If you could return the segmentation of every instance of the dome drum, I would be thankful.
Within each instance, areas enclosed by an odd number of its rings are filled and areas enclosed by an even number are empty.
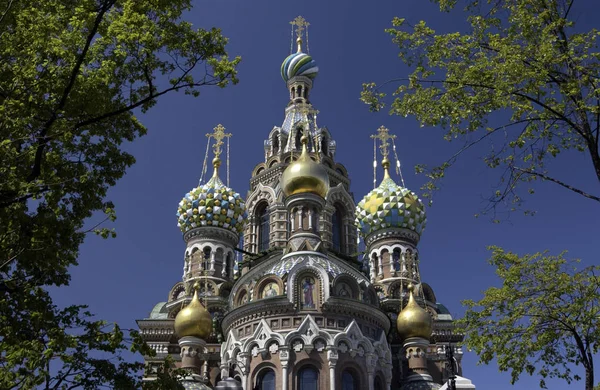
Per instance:
[[[202,226],[188,230],[183,236],[184,241],[189,245],[191,245],[198,241],[211,240],[223,242],[233,247],[237,246],[239,239],[239,233],[234,232],[227,228],[212,226]]]
[[[287,84],[288,89],[296,85],[301,85],[306,86],[310,89],[312,89],[313,84],[313,80],[308,77],[304,76],[294,76],[286,81],[286,86]]]
[[[293,208],[297,205],[299,206],[313,204],[318,207],[322,209],[325,205],[325,199],[319,195],[314,193],[306,192],[302,192],[304,193],[299,193],[290,195],[286,197],[285,201],[285,205],[287,209]]]

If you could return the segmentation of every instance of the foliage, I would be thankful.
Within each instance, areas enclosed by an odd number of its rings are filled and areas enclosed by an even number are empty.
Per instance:
[[[44,384],[48,388],[72,388],[77,381],[82,388],[95,388],[107,383],[123,388],[137,380],[131,375],[140,367],[119,360],[112,355],[127,348],[126,339],[136,344],[140,340],[134,332],[125,338],[118,326],[109,331],[103,322],[92,320],[82,307],[56,308],[44,287],[67,285],[70,279],[69,267],[77,265],[78,250],[86,235],[93,231],[105,237],[115,235],[111,230],[85,227],[85,223],[95,212],[104,211],[107,219],[115,219],[113,204],[105,198],[107,192],[134,162],[134,157],[122,150],[122,144],[145,134],[147,129],[134,116],[135,109],[143,112],[151,108],[161,96],[178,91],[197,96],[203,86],[224,86],[237,82],[236,67],[241,58],[228,59],[225,47],[227,40],[218,29],[196,29],[180,18],[191,8],[191,0],[0,0],[0,347],[0,388],[29,388]],[[51,369],[50,363],[61,360],[61,370]],[[100,350],[99,358],[88,354]]]
[[[423,21],[413,25],[401,18],[394,18],[392,28],[386,30],[400,49],[399,58],[414,69],[409,76],[391,81],[400,84],[394,92],[390,110],[391,115],[413,116],[424,126],[443,127],[446,140],[462,139],[465,144],[446,161],[431,169],[417,165],[417,172],[425,172],[430,180],[423,188],[429,197],[437,187],[437,183],[464,152],[472,148],[482,155],[488,167],[501,169],[500,181],[484,212],[495,211],[498,205],[506,205],[511,211],[522,205],[524,183],[533,194],[529,182],[536,180],[550,181],[589,199],[600,201],[600,197],[576,187],[553,175],[547,163],[570,150],[586,153],[590,157],[596,176],[600,182],[600,57],[597,30],[578,31],[570,15],[576,0],[496,0],[480,1],[465,1],[469,27],[465,33],[457,32],[438,34]],[[383,108],[386,102],[386,93],[374,83],[365,83],[361,97],[374,111]],[[451,11],[458,1],[436,0],[442,11]]]
[[[598,352],[600,337],[598,320],[600,313],[600,265],[577,270],[578,261],[565,259],[564,253],[554,256],[544,253],[520,256],[497,247],[491,247],[492,253],[490,264],[496,267],[496,272],[502,283],[501,287],[491,287],[484,292],[484,297],[478,302],[468,300],[463,302],[467,308],[465,316],[460,322],[467,334],[466,344],[479,355],[480,362],[486,364],[495,358],[501,371],[510,371],[513,384],[524,371],[531,375],[535,373],[540,376],[540,387],[545,388],[545,378],[560,378],[570,383],[581,378],[572,372],[570,366],[574,364],[584,366],[586,390],[592,390],[594,377],[593,355]]]

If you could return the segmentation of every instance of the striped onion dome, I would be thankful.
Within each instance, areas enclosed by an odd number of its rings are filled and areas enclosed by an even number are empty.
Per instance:
[[[314,79],[318,73],[318,66],[311,56],[305,53],[299,51],[288,56],[283,62],[281,66],[281,73],[282,77],[286,82],[290,79],[296,76],[303,76]]]

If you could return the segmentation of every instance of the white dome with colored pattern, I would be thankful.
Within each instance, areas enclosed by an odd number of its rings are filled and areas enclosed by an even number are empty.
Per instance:
[[[356,221],[362,236],[367,237],[371,233],[378,230],[388,228],[405,228],[413,231],[420,235],[424,229],[426,224],[426,215],[423,203],[415,193],[403,187],[399,186],[386,174],[380,185],[369,193],[358,204],[356,208]]]
[[[178,226],[183,233],[198,227],[209,226],[219,227],[227,229],[237,234],[242,232],[247,218],[247,214],[245,204],[240,194],[225,186],[221,181],[218,176],[214,175],[206,184],[197,187],[188,192],[179,204],[177,212],[178,222]]]
[[[313,79],[317,76],[319,68],[310,55],[299,51],[288,56],[283,62],[281,66],[281,73],[282,77],[286,82],[290,79],[296,76],[304,76]]]

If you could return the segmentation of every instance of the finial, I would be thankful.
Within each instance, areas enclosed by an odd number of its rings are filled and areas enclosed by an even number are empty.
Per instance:
[[[200,285],[198,281],[194,281],[196,282],[192,285],[193,294],[192,301],[200,301],[199,299],[199,295],[198,293],[200,289]]]
[[[198,281],[196,280],[192,287],[192,289],[196,292],[200,289],[200,285]]]
[[[389,178],[389,169],[390,163],[388,158],[389,152],[389,140],[392,140],[396,138],[396,135],[390,135],[388,130],[385,126],[380,126],[380,128],[376,131],[379,132],[375,135],[371,135],[371,139],[379,139],[380,143],[379,147],[383,158],[382,162],[382,166],[384,169],[384,179]]]
[[[310,24],[302,16],[298,16],[290,22],[293,31],[295,27],[296,36],[297,36],[296,40],[297,46],[297,52],[302,52],[302,42],[303,44],[302,36],[306,29],[306,36],[308,33],[307,29]]]
[[[218,173],[218,169],[221,163],[220,156],[221,152],[221,147],[223,144],[223,139],[231,137],[232,133],[225,133],[225,129],[220,123],[213,129],[213,133],[207,133],[206,135],[209,139],[213,138],[215,141],[213,145],[213,152],[214,156],[213,163],[214,170],[213,177],[217,177]]]

